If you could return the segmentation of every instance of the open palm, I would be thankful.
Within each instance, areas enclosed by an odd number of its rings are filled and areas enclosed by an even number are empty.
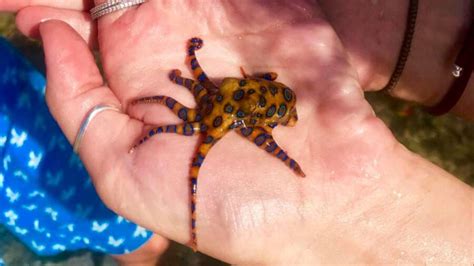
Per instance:
[[[186,41],[193,36],[200,36],[206,44],[196,53],[204,70],[217,85],[224,76],[240,77],[240,66],[250,73],[270,71],[279,73],[278,80],[293,88],[298,98],[297,105],[299,121],[294,128],[276,127],[274,136],[279,145],[298,161],[307,175],[305,179],[298,177],[280,161],[257,148],[254,144],[232,132],[212,148],[199,174],[197,217],[199,250],[232,263],[289,260],[325,256],[322,246],[350,231],[352,214],[370,209],[370,204],[357,204],[358,209],[347,212],[362,193],[371,194],[382,171],[379,161],[397,145],[384,125],[374,116],[371,108],[364,99],[355,74],[338,39],[312,1],[219,1],[196,2],[152,0],[135,9],[108,15],[99,20],[98,40],[107,86],[102,86],[103,81],[84,40],[65,24],[57,21],[43,23],[40,29],[45,46],[48,71],[47,99],[51,110],[71,143],[86,112],[99,103],[121,105],[127,114],[104,112],[94,119],[86,133],[79,152],[102,199],[114,211],[162,235],[183,243],[189,242],[189,169],[198,138],[168,134],[157,135],[129,155],[129,149],[151,124],[158,125],[173,124],[181,121],[166,108],[159,105],[145,105],[129,106],[130,100],[141,96],[160,95],[171,96],[189,107],[196,106],[193,97],[186,89],[172,83],[167,77],[171,69],[182,69],[184,77],[193,77],[185,64]],[[51,17],[64,18],[92,43],[88,18],[76,11],[46,8],[25,9],[18,19]],[[80,9],[82,5],[69,3],[72,7]],[[22,26],[28,29],[31,19]]]

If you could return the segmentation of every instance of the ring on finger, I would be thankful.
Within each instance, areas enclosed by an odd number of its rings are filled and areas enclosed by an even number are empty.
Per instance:
[[[127,8],[145,3],[148,0],[109,0],[91,9],[90,12],[92,19],[95,20],[105,15]]]
[[[120,109],[115,106],[106,104],[98,104],[98,105],[94,107],[88,112],[81,125],[78,132],[73,145],[73,151],[77,154],[83,137],[88,126],[94,117],[98,114],[103,111],[110,110],[122,113]]]

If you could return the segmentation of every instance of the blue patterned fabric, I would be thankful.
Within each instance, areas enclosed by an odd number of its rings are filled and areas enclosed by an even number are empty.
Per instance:
[[[88,249],[113,254],[121,254],[130,252],[142,245],[151,237],[152,233],[117,215],[105,207],[97,195],[83,166],[48,111],[44,98],[45,86],[45,77],[37,71],[14,49],[4,39],[0,38],[0,222],[36,253],[40,255],[52,255],[68,250]]]

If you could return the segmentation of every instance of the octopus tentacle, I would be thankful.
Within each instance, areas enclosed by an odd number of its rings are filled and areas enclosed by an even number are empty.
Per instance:
[[[215,94],[220,90],[208,77],[201,67],[195,55],[195,51],[201,48],[203,43],[202,39],[196,37],[191,39],[188,43],[188,51],[187,60],[189,63],[193,72],[194,77],[207,89],[210,94]]]
[[[211,148],[220,138],[215,137],[210,134],[206,134],[203,140],[200,144],[191,165],[190,174],[191,198],[191,241],[190,245],[194,251],[197,251],[197,244],[196,221],[197,187],[197,183],[199,171],[208,153]]]
[[[205,127],[202,123],[198,122],[193,122],[189,123],[185,123],[176,125],[171,125],[159,126],[148,130],[148,133],[141,137],[139,141],[130,149],[129,153],[133,153],[136,149],[136,148],[155,135],[163,133],[174,133],[186,136],[191,136],[196,135],[204,131]]]
[[[195,109],[188,108],[171,97],[165,96],[152,96],[150,97],[145,97],[136,99],[130,103],[133,105],[144,103],[148,104],[151,103],[156,103],[164,105],[167,107],[182,120],[186,122],[190,121],[194,121],[198,122],[202,119]]]
[[[298,175],[302,177],[306,176],[297,162],[289,156],[287,154],[284,150],[280,148],[276,142],[271,134],[271,131],[267,131],[260,127],[244,127],[237,130],[238,133],[254,143],[255,145],[271,154],[279,159]]]

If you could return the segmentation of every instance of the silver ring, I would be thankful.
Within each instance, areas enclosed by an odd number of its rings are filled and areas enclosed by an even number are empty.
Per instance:
[[[463,69],[463,68],[458,65],[454,64],[453,67],[452,74],[455,78],[459,78],[461,76]]]
[[[78,154],[78,150],[85,132],[88,126],[94,117],[102,111],[111,110],[122,113],[122,111],[118,108],[112,105],[103,104],[99,104],[91,109],[87,114],[83,121],[81,125],[78,133],[75,139],[73,146],[73,151]]]
[[[103,16],[111,13],[117,11],[130,7],[137,5],[139,5],[146,2],[148,0],[109,0],[91,9],[90,12],[91,16],[93,20],[97,19]]]

